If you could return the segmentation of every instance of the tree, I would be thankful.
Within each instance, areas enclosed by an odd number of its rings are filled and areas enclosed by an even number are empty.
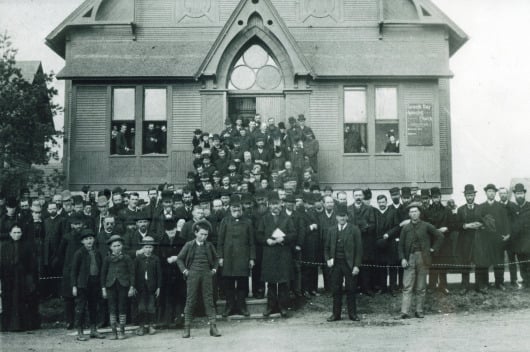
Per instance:
[[[16,63],[17,50],[13,48],[9,36],[5,34],[0,34],[0,175],[0,188],[6,193],[17,195],[20,188],[24,187],[33,182],[39,173],[33,169],[31,165],[46,165],[50,158],[51,147],[57,144],[55,138],[58,134],[53,125],[53,118],[59,110],[59,106],[53,103],[53,97],[57,95],[57,90],[51,86],[54,77],[53,74],[38,73],[32,82],[26,81]]]

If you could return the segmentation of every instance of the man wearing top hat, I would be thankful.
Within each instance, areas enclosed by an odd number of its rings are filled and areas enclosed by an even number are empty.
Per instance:
[[[0,243],[6,241],[10,239],[9,232],[12,226],[18,221],[18,217],[17,210],[18,206],[17,201],[15,197],[7,197],[6,202],[6,213],[0,217]]]
[[[140,210],[138,207],[139,198],[139,194],[136,192],[131,192],[129,196],[129,201],[126,207],[119,211],[117,218],[117,230],[121,233],[125,233],[125,228],[124,223],[130,219],[135,220],[137,214]]]
[[[484,189],[487,198],[486,202],[479,205],[478,210],[478,216],[482,225],[477,231],[473,251],[474,256],[473,260],[476,265],[476,274],[479,290],[483,287],[487,287],[488,283],[488,268],[494,265],[495,281],[495,287],[500,290],[505,290],[504,281],[504,251],[505,245],[511,236],[511,228],[506,207],[495,200],[496,194],[498,190],[493,184],[488,184]]]
[[[523,184],[519,183],[514,186],[513,192],[515,196],[515,202],[509,204],[509,210],[512,222],[512,248],[520,262],[519,264],[523,287],[528,289],[530,286],[530,264],[525,261],[530,260],[530,204],[526,200],[526,190]]]
[[[464,187],[464,195],[467,203],[458,208],[457,213],[457,223],[456,225],[459,230],[456,249],[457,249],[456,256],[457,264],[464,266],[460,269],[462,277],[460,294],[465,294],[469,292],[470,288],[470,277],[472,258],[472,252],[477,231],[482,225],[481,220],[478,215],[478,204],[475,203],[476,192],[474,185],[469,184]],[[476,281],[476,289],[480,291],[480,288]]]
[[[164,190],[161,195],[161,208],[155,211],[151,220],[150,228],[150,232],[155,238],[159,238],[163,235],[164,231],[164,221],[167,220],[172,219],[176,221],[176,215],[173,209],[173,199],[174,195],[172,191]]]
[[[255,263],[255,245],[254,232],[251,220],[243,215],[241,204],[238,196],[232,196],[230,204],[230,214],[224,218],[219,226],[217,251],[219,259],[219,266],[222,267],[222,282],[226,298],[226,305],[223,315],[225,317],[238,312],[243,315],[249,316],[245,300],[249,290],[248,283],[248,277]]]
[[[153,237],[149,231],[149,227],[150,219],[146,211],[138,211],[135,215],[134,219],[136,223],[136,229],[134,232],[130,232],[126,233],[123,237],[123,242],[124,252],[130,256],[133,261],[136,256],[143,254],[141,243],[143,239],[147,236]]]
[[[342,301],[343,289],[343,283],[345,280],[345,285],[347,300],[347,307],[349,319],[353,321],[360,321],[357,315],[356,300],[355,293],[356,295],[357,280],[362,259],[362,244],[361,233],[358,227],[348,222],[348,214],[347,207],[343,205],[339,205],[336,210],[336,215],[337,225],[330,228],[327,234],[324,249],[324,258],[331,272],[331,283],[333,298],[333,307],[332,314],[326,321],[331,322],[341,320]]]
[[[267,307],[263,315],[267,317],[278,309],[282,317],[287,317],[288,302],[289,296],[289,283],[292,277],[292,259],[291,246],[296,236],[296,231],[291,218],[281,211],[281,202],[277,195],[273,195],[269,200],[269,211],[263,216],[259,220],[256,234],[258,242],[263,245],[262,280],[267,283],[268,292],[267,301]]]

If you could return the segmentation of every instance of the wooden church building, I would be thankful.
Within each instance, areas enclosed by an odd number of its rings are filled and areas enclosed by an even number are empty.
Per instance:
[[[466,34],[429,0],[87,0],[46,37],[47,45],[65,60],[65,67],[57,77],[66,81],[64,165],[69,189],[78,190],[85,184],[97,189],[121,185],[130,190],[145,190],[147,186],[166,182],[183,185],[188,170],[192,170],[192,136],[196,128],[217,134],[224,128],[224,121],[235,116],[260,114],[264,119],[273,118],[278,123],[303,113],[320,143],[319,176],[321,183],[346,190],[359,186],[380,190],[417,183],[423,187],[440,186],[445,193],[452,193],[452,170],[450,104],[450,58],[468,39]],[[155,151],[145,141],[154,128],[164,134]],[[122,127],[128,144],[124,150],[114,139]],[[390,136],[399,142],[399,150],[387,151]]]

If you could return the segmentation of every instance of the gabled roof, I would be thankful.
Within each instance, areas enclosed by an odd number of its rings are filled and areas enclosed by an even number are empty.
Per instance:
[[[42,65],[40,61],[17,61],[16,63],[16,67],[18,67],[21,71],[22,78],[31,83],[33,83],[36,75],[43,72]]]
[[[310,75],[315,76],[314,72],[309,62],[304,56],[300,48],[283,20],[270,0],[264,0],[255,4],[253,0],[241,0],[236,8],[221,31],[195,76],[197,78],[203,75],[212,76],[216,74],[219,64],[226,49],[233,40],[241,34],[243,27],[239,24],[241,20],[248,28],[251,24],[247,23],[249,19],[256,13],[262,18],[272,22],[272,24],[267,24],[265,31],[270,32],[271,36],[277,38],[281,43],[289,55],[293,68],[293,73],[299,75]]]

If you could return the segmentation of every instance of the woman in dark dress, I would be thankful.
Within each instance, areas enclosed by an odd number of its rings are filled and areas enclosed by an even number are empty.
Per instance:
[[[2,323],[2,331],[24,331],[32,328],[31,322],[38,319],[40,317],[31,316],[29,306],[29,299],[36,288],[36,284],[35,267],[36,269],[35,257],[32,252],[30,244],[25,241],[21,241],[22,235],[22,228],[17,224],[13,224],[9,230],[10,239],[3,243],[0,249],[0,278],[2,290],[2,304],[3,308]]]

